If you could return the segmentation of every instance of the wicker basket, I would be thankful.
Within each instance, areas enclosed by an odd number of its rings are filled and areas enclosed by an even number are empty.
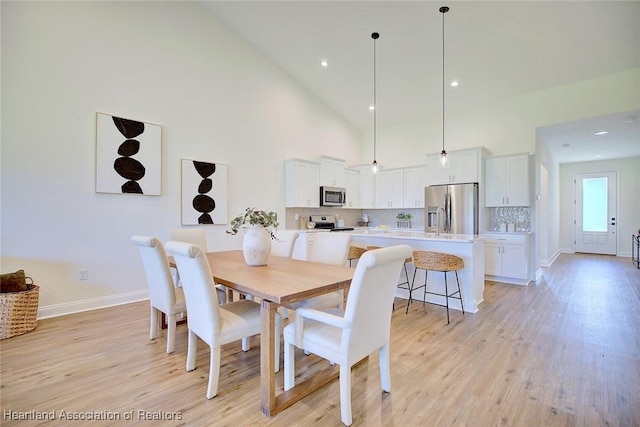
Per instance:
[[[24,334],[33,330],[37,324],[37,314],[39,303],[39,286],[35,285],[29,285],[29,289],[25,291],[17,292],[0,293],[0,339],[10,338],[11,337]]]

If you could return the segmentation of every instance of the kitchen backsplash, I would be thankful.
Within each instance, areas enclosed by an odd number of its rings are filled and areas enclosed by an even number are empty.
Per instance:
[[[355,209],[333,208],[286,208],[286,218],[284,226],[288,229],[300,229],[300,221],[295,218],[296,215],[309,217],[311,215],[336,215],[345,222],[345,227],[358,227],[363,215],[368,215],[369,222],[369,226],[373,227],[381,225],[386,225],[392,228],[408,228],[408,221],[403,221],[399,226],[396,217],[399,213],[407,214],[411,214],[412,217],[410,221],[411,229],[418,230],[424,230],[424,209],[386,209],[380,210],[368,209],[359,210]]]
[[[529,207],[495,207],[493,208],[487,208],[488,216],[488,223],[489,231],[508,231],[509,224],[513,224],[514,230],[512,231],[523,232],[531,231],[531,213]]]

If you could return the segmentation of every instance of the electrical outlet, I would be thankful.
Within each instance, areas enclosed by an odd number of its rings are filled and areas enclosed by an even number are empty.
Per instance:
[[[298,221],[299,219],[299,214],[296,213],[295,216],[295,220]]]
[[[87,280],[88,278],[88,270],[86,269],[80,269],[78,272],[78,280]]]

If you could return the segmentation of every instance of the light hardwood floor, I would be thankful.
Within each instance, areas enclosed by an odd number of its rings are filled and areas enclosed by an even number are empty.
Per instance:
[[[525,287],[486,281],[485,300],[476,314],[451,311],[451,324],[447,326],[444,308],[415,302],[405,316],[403,300],[397,300],[392,322],[392,391],[388,395],[380,390],[377,355],[353,369],[353,426],[640,426],[640,273],[627,258],[586,255],[562,255],[538,282]],[[341,426],[337,380],[268,420],[259,408],[259,337],[252,338],[252,350],[243,354],[238,344],[223,347],[219,396],[206,400],[209,352],[201,342],[196,371],[186,372],[186,325],[178,326],[175,354],[165,354],[165,334],[153,342],[148,339],[148,303],[143,302],[39,321],[36,331],[1,341],[1,425],[87,425],[87,421],[60,420],[62,410],[71,415],[114,415],[123,421],[99,421],[90,425],[289,426]],[[6,411],[33,411],[56,411],[55,422],[10,421]],[[298,374],[305,376],[326,365],[319,358],[298,354]],[[144,421],[138,411],[163,420]],[[123,420],[133,411],[133,421]],[[282,387],[282,372],[277,386]]]

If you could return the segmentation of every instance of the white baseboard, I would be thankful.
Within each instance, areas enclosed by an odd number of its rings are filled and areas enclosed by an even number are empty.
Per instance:
[[[38,309],[37,319],[43,319],[103,308],[135,302],[149,299],[149,294],[148,290],[142,290],[140,291],[89,299],[60,304],[56,304],[42,307]]]
[[[552,266],[553,262],[558,258],[561,253],[567,253],[562,250],[558,250],[547,260],[541,261],[540,267],[546,267],[548,268]]]

